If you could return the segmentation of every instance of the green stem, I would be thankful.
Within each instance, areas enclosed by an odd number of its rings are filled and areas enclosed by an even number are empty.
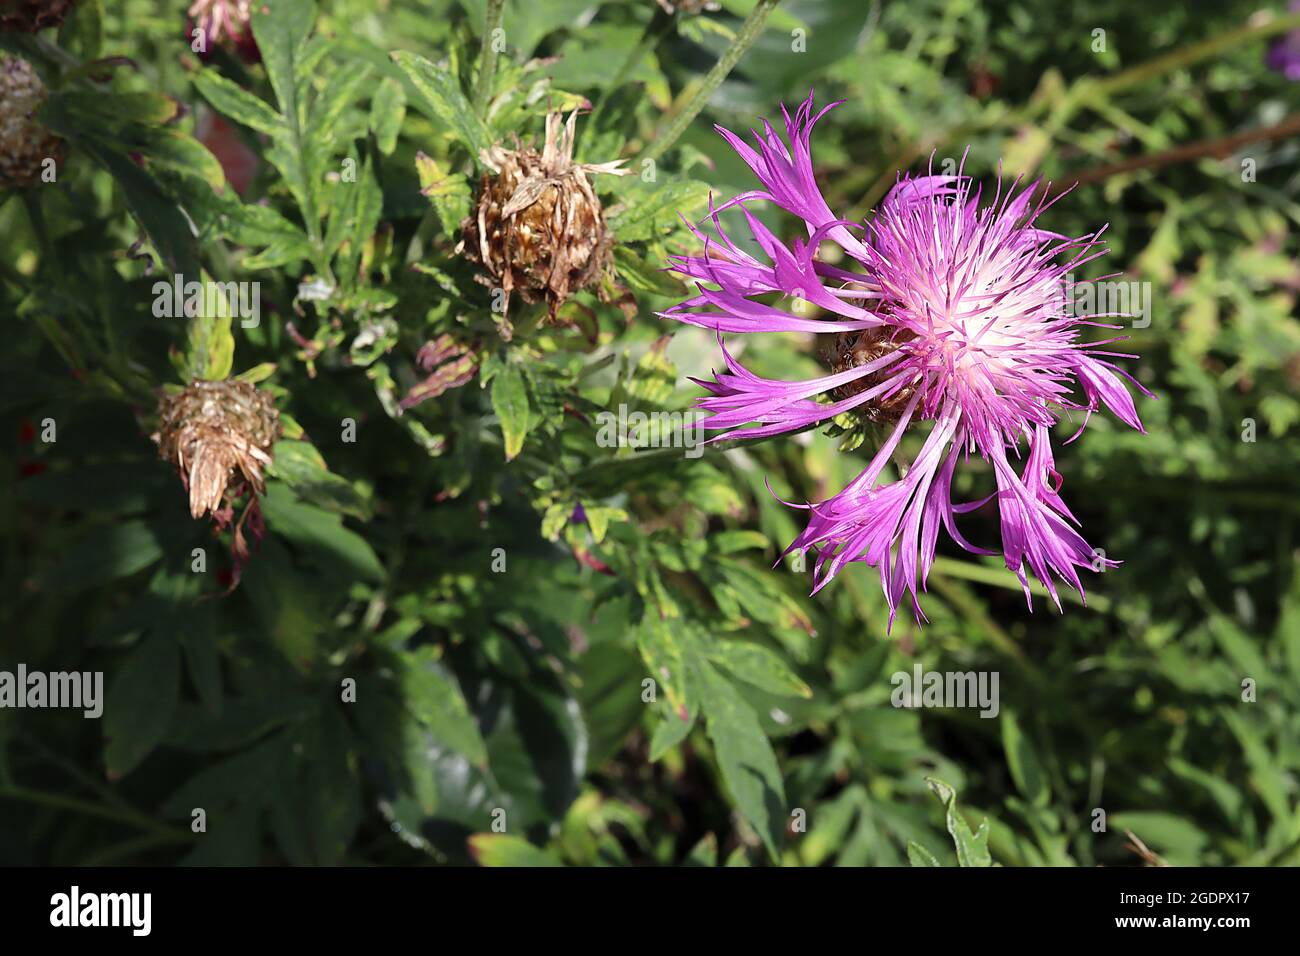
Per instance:
[[[485,23],[481,46],[480,63],[473,103],[476,114],[481,117],[485,115],[488,102],[490,98],[496,69],[498,53],[495,47],[493,34],[499,29],[502,21],[505,0],[487,0]]]
[[[130,862],[138,861],[139,855],[149,850],[181,842],[189,842],[179,834],[174,835],[162,834],[145,834],[115,845],[97,850],[80,861],[79,867],[99,867],[109,865],[114,865],[123,860]]]
[[[538,303],[523,310],[523,316],[511,324],[512,337],[521,341],[527,339],[542,323],[548,314],[546,307],[542,304]]]
[[[1182,145],[1156,153],[1150,153],[1119,162],[1084,170],[1078,174],[1064,177],[1058,184],[1053,184],[1050,191],[1045,186],[1039,188],[1042,194],[1057,195],[1073,187],[1099,183],[1115,175],[1154,170],[1207,157],[1223,159],[1231,155],[1242,146],[1257,142],[1268,142],[1300,135],[1300,112],[1292,114],[1279,123],[1266,127],[1252,129],[1226,136]]]
[[[686,130],[706,104],[709,99],[761,33],[766,19],[781,0],[759,0],[744,22],[734,42],[704,78],[695,92],[677,113],[668,130],[656,137],[654,144],[643,154],[642,159],[655,160],[668,150]]]
[[[108,808],[76,798],[15,786],[0,787],[0,799],[13,799],[101,818],[135,827],[141,830],[161,836],[165,835],[174,839],[187,841],[192,838],[183,830],[162,824],[134,811],[124,811]]]
[[[999,128],[1009,129],[1037,121],[1046,112],[1050,117],[1042,124],[1054,131],[1063,127],[1079,109],[1139,84],[1224,53],[1236,45],[1262,39],[1300,27],[1300,13],[1295,13],[1240,28],[1210,39],[1185,46],[1107,77],[1089,76],[1081,77],[1061,93],[1044,97],[1012,111],[1000,114],[987,121],[974,121],[960,124],[942,134],[911,143],[870,185],[846,218],[855,220],[864,217],[895,182],[896,170],[904,168],[931,151],[949,143],[961,143],[989,130]]]
[[[135,813],[134,809],[121,797],[108,787],[83,771],[71,762],[46,746],[38,739],[20,731],[16,736],[17,740],[32,750],[37,756],[63,771],[80,784],[95,793],[108,803],[113,804],[125,813]]]
[[[959,613],[976,624],[996,648],[1011,659],[1036,686],[1043,687],[1046,682],[1043,675],[1009,634],[987,613],[978,599],[973,596],[967,588],[941,574],[936,574],[931,580],[937,590]]]
[[[36,47],[49,61],[58,65],[67,71],[79,68],[83,65],[77,58],[46,38],[37,36],[33,38]]]
[[[933,563],[933,570],[938,574],[1018,591],[1022,590],[1020,583],[1010,572],[998,568],[941,557],[937,557]],[[1102,595],[1090,594],[1085,602],[1088,607],[1102,613],[1109,611],[1112,602]],[[1083,605],[1085,601],[1078,593],[1062,586],[1057,593],[1067,602]],[[1030,583],[1030,590],[1034,595],[1051,598],[1046,589],[1036,581]]]
[[[613,93],[621,87],[636,66],[646,54],[652,51],[670,31],[675,21],[675,16],[666,12],[662,7],[656,7],[655,12],[636,46],[625,59],[610,82],[606,85],[589,116],[584,128],[594,127],[597,119],[602,113]]]
[[[588,478],[594,473],[610,468],[633,465],[639,468],[649,463],[674,459],[689,461],[695,460],[686,457],[683,452],[688,449],[684,447],[661,447],[652,451],[636,452],[629,455],[609,457],[593,462],[577,477]],[[715,453],[738,448],[746,448],[759,445],[777,438],[785,438],[828,424],[820,421],[789,432],[784,432],[779,435],[769,435],[758,438],[746,438],[742,434],[737,437],[716,441],[704,446],[706,452]]]
[[[41,269],[45,268],[54,257],[53,248],[39,201],[32,189],[21,190],[21,196],[31,227],[36,238],[42,254]]]
[[[1241,43],[1264,38],[1300,27],[1300,13],[1292,13],[1266,22],[1240,27],[1204,41],[1183,47],[1107,77],[1091,81],[1091,90],[1106,95],[1131,87],[1173,71],[1213,57]]]

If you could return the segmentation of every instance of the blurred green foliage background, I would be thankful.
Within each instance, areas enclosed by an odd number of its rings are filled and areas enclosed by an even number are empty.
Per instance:
[[[950,784],[973,830],[986,817],[990,858],[1005,865],[1135,865],[1128,831],[1170,865],[1292,864],[1300,860],[1300,590],[1295,532],[1300,507],[1299,140],[1294,136],[1215,146],[1242,131],[1270,129],[1300,111],[1300,87],[1263,65],[1277,3],[787,0],[756,42],[647,181],[635,157],[663,131],[734,37],[753,0],[674,20],[658,42],[638,48],[658,9],[650,0],[506,2],[503,62],[481,130],[453,107],[473,90],[484,0],[321,0],[314,51],[296,75],[307,111],[295,155],[273,157],[268,136],[224,111],[260,165],[242,201],[187,143],[220,98],[200,77],[214,73],[286,114],[263,67],[221,52],[205,66],[189,50],[183,2],[120,0],[56,39],[69,57],[124,56],[89,100],[52,103],[48,119],[73,145],[59,184],[0,195],[0,314],[10,332],[0,362],[2,578],[0,669],[104,670],[109,685],[105,716],[0,709],[0,861],[11,863],[235,863],[906,864],[911,842],[946,864],[957,857],[927,777]],[[865,218],[900,172],[967,156],[965,171],[990,186],[1001,174],[1085,181],[1051,210],[1044,226],[1074,236],[1108,223],[1109,255],[1089,271],[1151,283],[1151,324],[1128,330],[1133,372],[1159,399],[1139,402],[1145,437],[1102,415],[1056,457],[1067,497],[1091,541],[1123,561],[1059,616],[1039,594],[1031,615],[1011,573],[941,543],[922,630],[903,614],[888,637],[876,572],[856,566],[812,599],[809,574],[777,560],[799,518],[773,498],[820,500],[844,486],[870,457],[821,432],[693,457],[598,445],[601,409],[685,410],[720,357],[713,336],[656,318],[683,290],[658,268],[693,242],[676,220],[755,185],[711,124],[743,131],[808,94],[845,101],[815,128],[814,159],[829,206],[844,218]],[[503,343],[485,290],[454,247],[476,183],[474,137],[538,139],[544,113],[585,99],[602,109],[578,121],[585,160],[633,159],[634,177],[598,179],[636,315],[580,296],[566,326],[541,326]],[[233,373],[260,368],[290,422],[264,503],[268,534],[231,595],[217,579],[230,543],[189,517],[179,480],[150,443],[156,389],[222,364],[191,327],[151,315],[153,282],[184,266],[262,284],[262,325],[234,331]],[[891,707],[891,674],[924,670],[999,672],[1001,713]],[[446,332],[475,343],[479,378],[400,415],[396,402],[419,378],[417,347]],[[761,375],[813,377],[823,365],[812,337],[760,336],[745,344],[745,362]],[[186,107],[169,130],[129,110],[132,94],[165,94]],[[421,86],[390,51],[425,57],[456,95]],[[988,494],[988,467],[973,461],[954,493],[959,501]],[[7,51],[35,57],[50,76],[70,68],[53,53],[5,38]],[[980,510],[962,527],[974,542],[997,540],[996,516]],[[363,173],[351,191],[321,174],[352,158]],[[320,216],[313,224],[286,168],[299,170]],[[302,293],[328,272],[339,280],[323,298]],[[770,209],[766,221],[789,236],[796,226]],[[308,0],[266,0],[289,17]],[[190,570],[195,547],[210,558],[205,575]],[[417,152],[437,164],[422,182]]]

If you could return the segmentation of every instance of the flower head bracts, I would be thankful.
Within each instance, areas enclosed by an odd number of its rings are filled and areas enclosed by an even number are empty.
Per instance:
[[[965,550],[986,554],[958,532],[956,517],[996,498],[1000,515],[1002,555],[1029,595],[1028,574],[1038,577],[1059,608],[1056,578],[1083,593],[1077,569],[1118,563],[1096,558],[1061,496],[1048,431],[1068,409],[1091,412],[1103,405],[1129,426],[1142,429],[1132,398],[1108,358],[1127,357],[1081,339],[1082,328],[1107,316],[1071,314],[1066,277],[1104,252],[1100,230],[1075,239],[1041,228],[1037,221],[1052,204],[1036,184],[999,184],[990,202],[964,173],[900,178],[865,227],[841,220],[830,210],[814,179],[810,142],[811,129],[829,107],[814,115],[811,95],[792,116],[785,110],[786,142],[766,122],[751,146],[727,130],[720,130],[764,186],[709,210],[715,238],[692,226],[703,252],[671,259],[670,268],[694,282],[698,294],[665,312],[663,316],[717,331],[726,369],[704,385],[705,426],[752,438],[802,429],[850,411],[893,426],[888,439],[862,474],[827,502],[791,505],[809,511],[808,525],[787,550],[816,550],[815,593],[852,561],[878,568],[892,621],[905,593],[918,620],[924,619],[918,596],[934,559],[940,525]],[[744,367],[721,342],[723,333],[830,332],[836,338],[832,374],[793,383],[759,377]],[[991,462],[997,489],[987,500],[963,505],[950,500],[957,460],[974,453]],[[747,203],[766,200],[805,220],[809,239],[786,244],[752,214]],[[931,429],[918,455],[897,481],[881,485],[881,478],[905,431],[928,421]],[[754,241],[741,248],[722,227],[719,213],[737,207]],[[817,258],[824,241],[840,245],[851,268],[833,266]],[[792,310],[755,299],[782,293]],[[1027,448],[1023,468],[1011,464]]]
[[[26,60],[0,55],[0,190],[38,186],[50,160],[57,166],[61,163],[66,150],[64,141],[42,125],[36,116],[47,95],[47,91],[38,74]]]
[[[575,163],[577,109],[565,121],[559,113],[548,114],[542,152],[530,146],[509,149],[496,144],[480,156],[488,172],[482,176],[476,209],[463,221],[461,251],[484,268],[480,281],[504,292],[503,315],[515,289],[526,302],[545,301],[552,319],[571,294],[593,285],[598,287],[610,268],[613,240],[607,228],[603,208],[590,179],[595,175],[628,175],[621,159],[603,163]]]

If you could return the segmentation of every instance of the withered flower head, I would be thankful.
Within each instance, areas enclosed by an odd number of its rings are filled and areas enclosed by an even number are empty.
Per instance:
[[[547,116],[545,144],[541,154],[530,146],[512,150],[495,145],[481,156],[492,173],[482,177],[477,208],[462,224],[464,253],[488,272],[480,281],[503,289],[507,306],[511,293],[517,289],[526,302],[546,301],[552,317],[571,293],[591,285],[608,270],[612,241],[606,227],[601,204],[593,189],[588,175],[603,173],[626,175],[622,160],[598,164],[574,163],[573,158],[577,110],[565,122],[557,112]]]
[[[271,449],[281,433],[279,415],[271,395],[246,382],[231,379],[195,382],[177,393],[163,393],[160,402],[158,431],[152,436],[163,459],[172,462],[179,470],[189,493],[191,515],[196,518],[219,511],[224,498],[237,499],[247,487],[255,497],[265,492],[263,469],[272,463]]]
[[[0,188],[29,187],[39,181],[45,160],[53,158],[58,165],[64,152],[64,142],[33,119],[34,114],[46,98],[46,90],[39,77],[27,62],[18,58],[0,57]]]
[[[0,0],[0,31],[7,31],[31,33],[50,27],[56,27],[62,24],[68,13],[75,4],[76,0]]]

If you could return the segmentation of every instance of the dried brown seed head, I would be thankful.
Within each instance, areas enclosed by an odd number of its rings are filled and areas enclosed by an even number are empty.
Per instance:
[[[526,302],[546,301],[552,317],[571,293],[587,287],[600,278],[609,268],[612,240],[605,224],[602,207],[588,176],[603,173],[625,175],[621,160],[602,164],[573,163],[576,109],[565,122],[558,113],[547,116],[545,144],[541,153],[531,147],[512,150],[497,146],[484,152],[482,159],[492,172],[482,177],[477,207],[462,224],[462,250],[486,270],[485,283],[502,288],[507,302],[516,289]]]
[[[39,77],[27,62],[18,58],[0,57],[0,188],[26,187],[39,183],[46,159],[53,159],[56,166],[61,162],[65,150],[64,141],[36,122],[34,115],[46,98],[46,90]]]
[[[0,31],[32,33],[45,28],[60,26],[77,0],[0,0]]]
[[[264,469],[272,464],[272,449],[281,432],[279,416],[271,395],[249,383],[232,380],[194,382],[177,393],[164,393],[160,399],[158,431],[152,436],[163,458],[178,467],[189,493],[191,514],[196,518],[218,510],[226,497],[233,499],[242,494],[244,482],[255,497],[265,492]]]

